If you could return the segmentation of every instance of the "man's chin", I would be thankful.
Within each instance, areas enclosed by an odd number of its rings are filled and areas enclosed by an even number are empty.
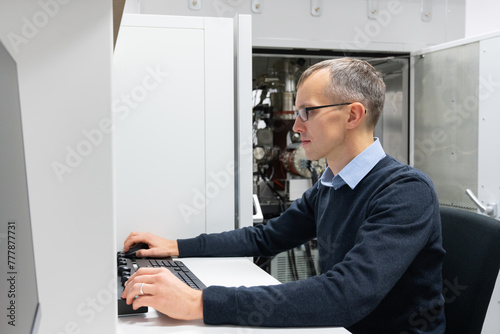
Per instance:
[[[306,160],[315,161],[320,159],[320,157],[317,157],[317,155],[311,153],[305,152],[305,157],[308,159]]]

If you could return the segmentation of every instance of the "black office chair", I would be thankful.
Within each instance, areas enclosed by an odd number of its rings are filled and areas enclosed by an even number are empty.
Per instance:
[[[447,253],[444,258],[443,269],[443,295],[445,299],[445,313],[447,321],[446,334],[456,334],[460,333],[473,334],[480,334],[500,267],[500,221],[480,214],[450,207],[441,207],[441,211],[443,239],[443,246]]]

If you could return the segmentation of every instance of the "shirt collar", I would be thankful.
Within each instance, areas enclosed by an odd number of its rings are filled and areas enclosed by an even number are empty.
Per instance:
[[[318,188],[320,183],[325,186],[332,187],[336,190],[345,184],[346,184],[353,190],[357,185],[373,168],[378,162],[386,156],[386,154],[382,147],[378,138],[375,138],[374,142],[350,162],[335,176],[328,166],[318,182]]]

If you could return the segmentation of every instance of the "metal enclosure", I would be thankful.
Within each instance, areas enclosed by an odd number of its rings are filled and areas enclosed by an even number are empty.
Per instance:
[[[500,34],[495,33],[461,40],[412,53],[413,82],[411,112],[414,120],[412,154],[414,165],[429,175],[436,186],[440,204],[483,213],[499,219],[497,205],[500,201],[500,156],[498,149],[500,138],[498,127],[500,123],[500,69],[497,62],[500,57]],[[496,333],[500,327],[500,280],[497,279],[483,327],[482,333]]]
[[[414,130],[414,149],[413,154],[414,166],[428,174],[434,182],[441,204],[472,210],[476,209],[470,199],[465,195],[465,189],[473,189],[477,194],[478,164],[478,118],[479,106],[478,102],[479,74],[479,42],[475,42],[420,55],[415,58],[414,69],[415,73]]]
[[[473,210],[488,208],[495,208],[500,199],[500,177],[497,172],[500,167],[500,158],[497,153],[500,136],[498,132],[500,92],[500,71],[497,65],[497,60],[500,55],[500,37],[496,33],[470,39],[466,39],[412,53],[414,76],[412,112],[414,120],[412,154],[414,165],[428,174],[433,180],[436,186],[441,204]],[[498,210],[491,210],[488,214],[498,219]],[[471,197],[477,197],[477,207]],[[470,196],[465,193],[470,188]]]

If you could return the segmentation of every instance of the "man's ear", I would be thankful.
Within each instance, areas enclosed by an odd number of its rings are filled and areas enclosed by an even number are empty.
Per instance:
[[[361,103],[357,102],[355,102],[348,106],[350,108],[349,112],[349,116],[347,125],[349,129],[353,129],[357,127],[364,122],[366,115],[365,108]]]

